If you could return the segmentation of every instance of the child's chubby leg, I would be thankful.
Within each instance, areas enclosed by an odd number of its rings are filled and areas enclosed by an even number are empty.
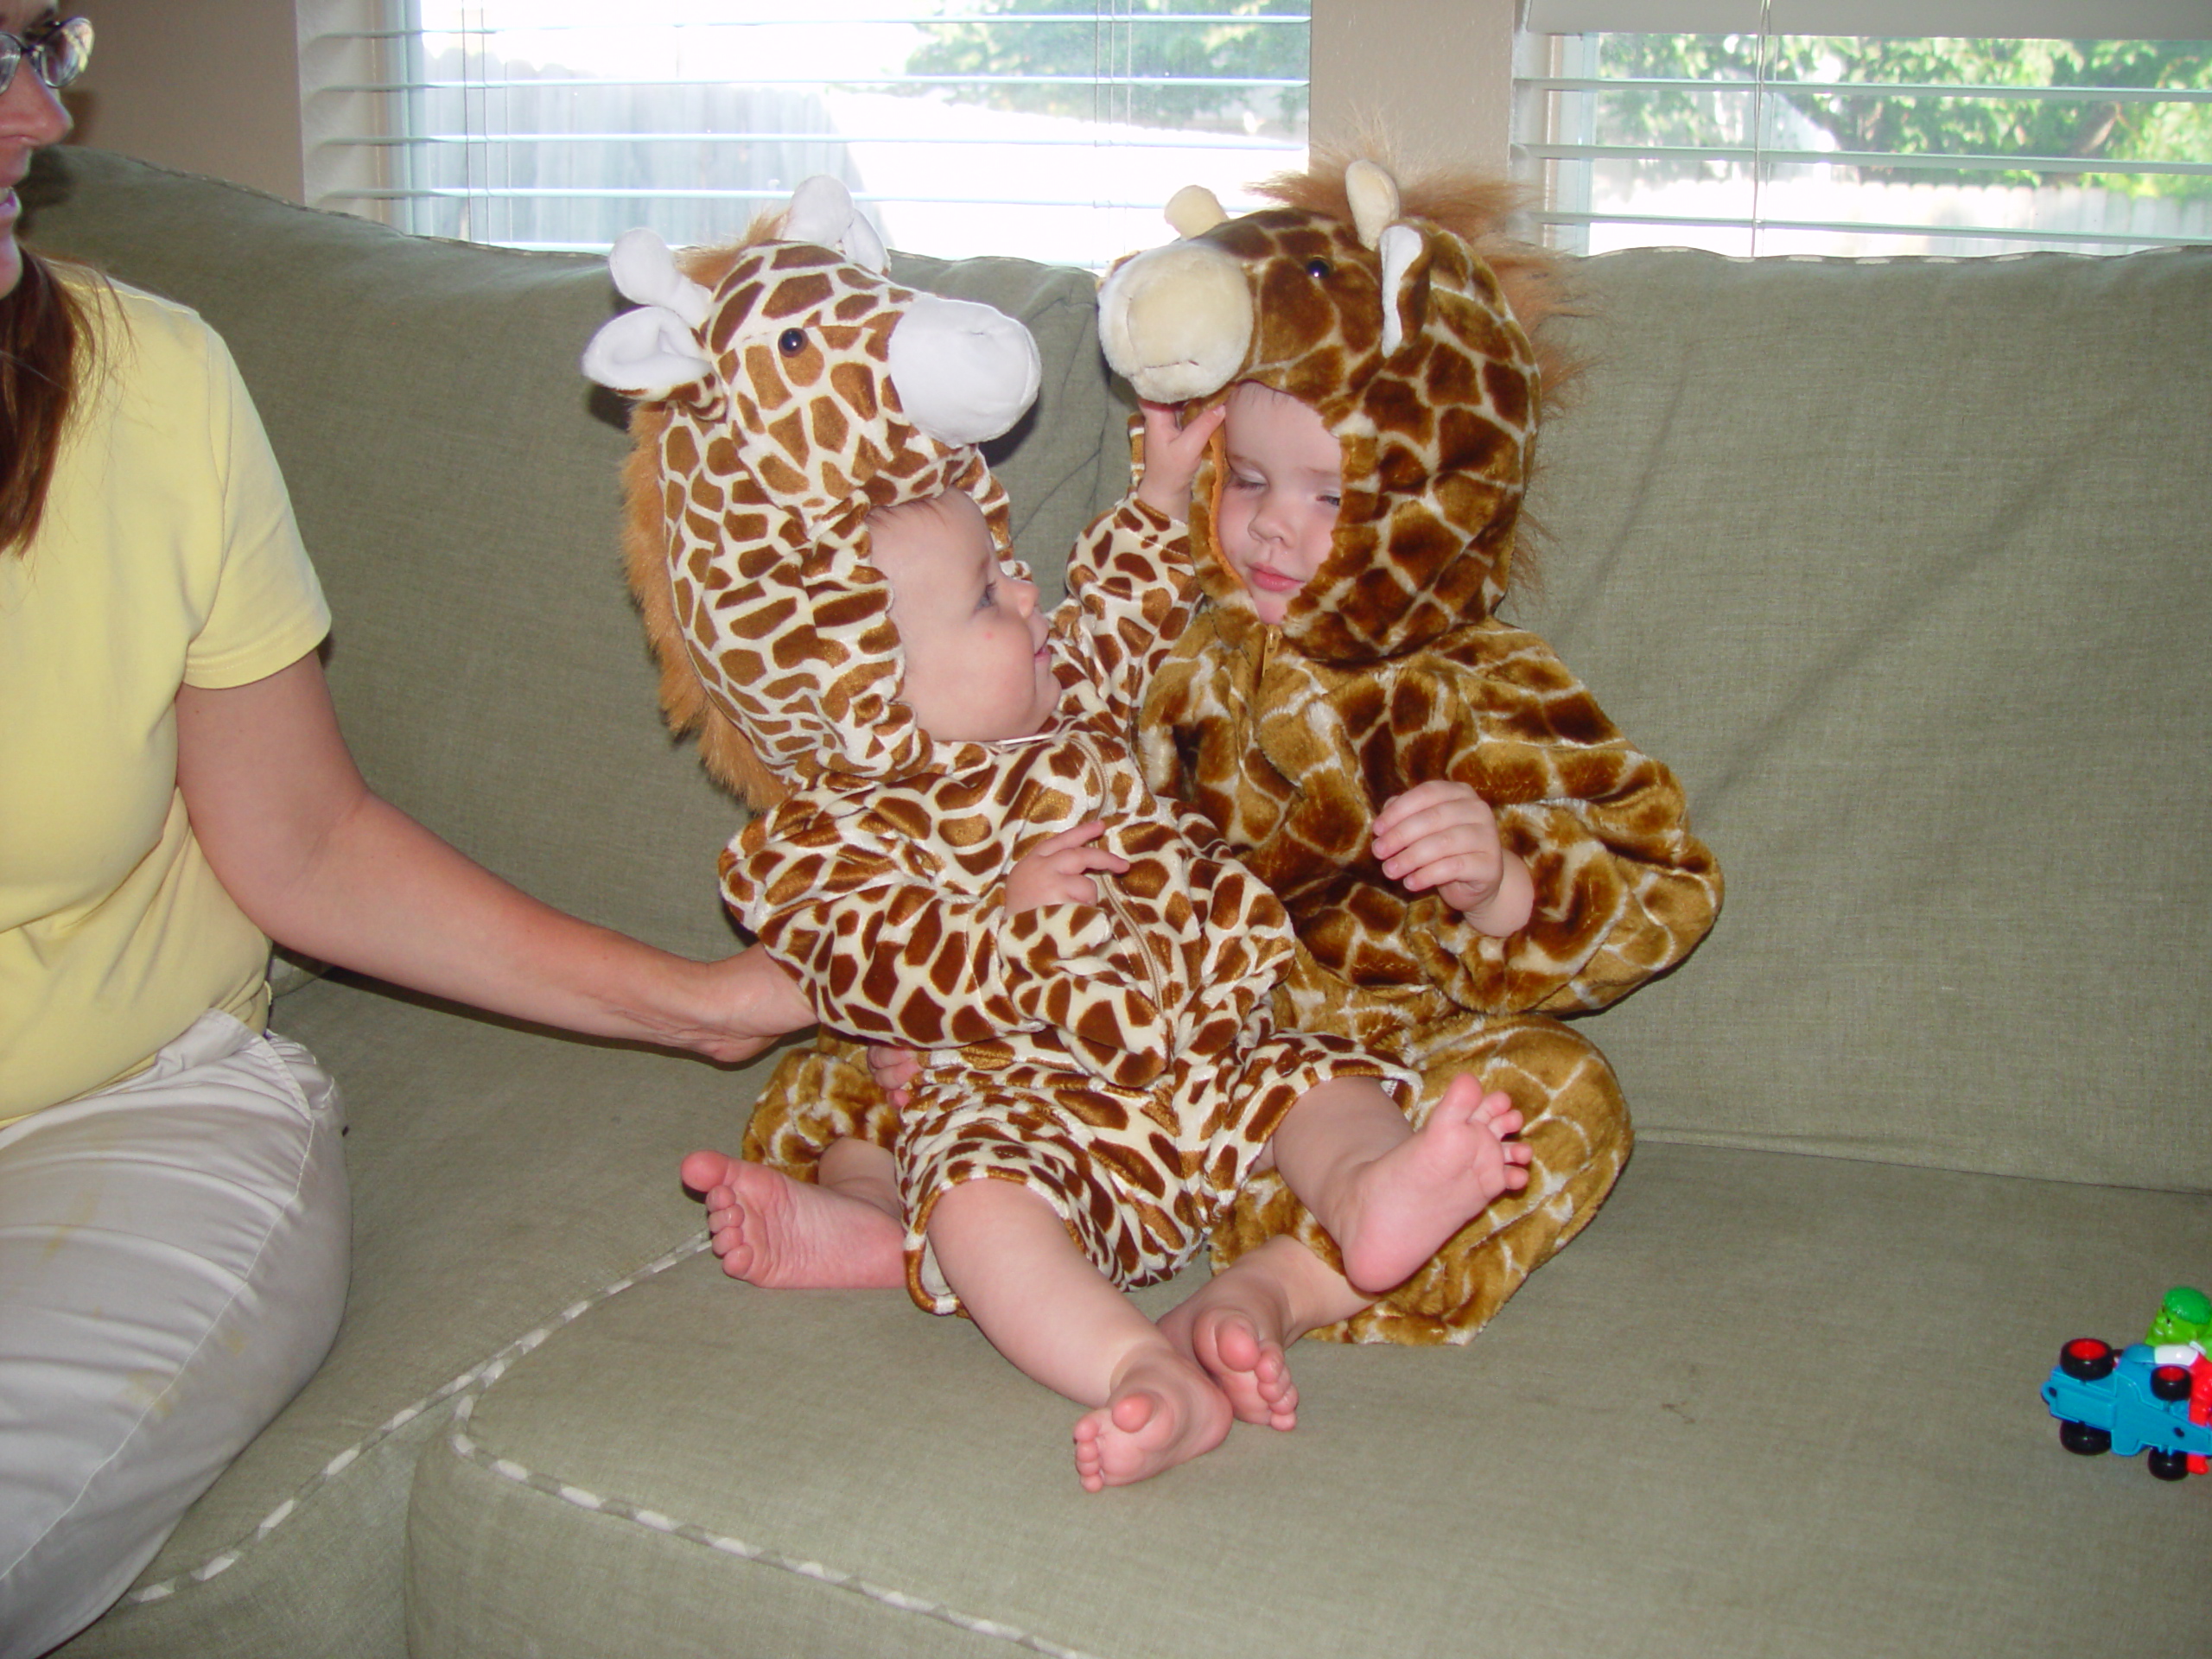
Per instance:
[[[1016,1181],[985,1178],[967,1180],[941,1193],[930,1211],[926,1230],[939,1269],[976,1324],[1002,1354],[1027,1376],[1077,1402],[1094,1407],[1074,1428],[1076,1472],[1087,1491],[1133,1484],[1214,1449],[1227,1434],[1234,1415],[1224,1395],[1104,1277],[1076,1245],[1057,1212],[1043,1197]]]
[[[795,1180],[775,1169],[710,1150],[696,1151],[683,1160],[680,1173],[686,1187],[705,1195],[712,1248],[729,1275],[764,1288],[888,1288],[905,1285],[904,1236],[894,1160],[889,1150],[864,1141],[841,1138],[823,1151],[815,1184]]]
[[[1350,1287],[1371,1294],[1389,1290],[1421,1267],[1455,1233],[1497,1198],[1526,1185],[1529,1149],[1511,1140],[1522,1120],[1503,1092],[1485,1092],[1471,1075],[1453,1078],[1425,1122],[1416,1130],[1378,1083],[1358,1077],[1338,1077],[1306,1092],[1283,1118],[1258,1166],[1272,1166],[1338,1245]]]
[[[1351,1318],[1370,1306],[1375,1298],[1357,1289],[1295,1238],[1278,1236],[1241,1256],[1161,1319],[1159,1328],[1179,1350],[1195,1359],[1227,1395],[1239,1421],[1286,1431],[1295,1427],[1299,1395],[1289,1374],[1286,1350],[1309,1332]]]

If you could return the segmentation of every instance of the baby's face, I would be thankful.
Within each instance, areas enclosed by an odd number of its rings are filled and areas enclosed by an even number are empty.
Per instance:
[[[1216,522],[1220,550],[1249,593],[1262,622],[1281,624],[1290,601],[1313,577],[1329,553],[1341,492],[1341,453],[1338,442],[1313,409],[1290,397],[1250,382],[1233,388],[1224,431],[1227,465]]]
[[[872,561],[891,586],[893,619],[899,631],[906,669],[900,696],[930,736],[947,741],[997,741],[1028,736],[1042,729],[1056,707],[1060,691],[1049,664],[1046,618],[1038,610],[1036,587],[1005,571],[979,506],[963,493],[950,493],[872,513],[868,519]]]

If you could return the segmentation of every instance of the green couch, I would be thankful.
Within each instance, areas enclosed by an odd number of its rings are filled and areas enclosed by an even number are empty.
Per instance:
[[[1587,262],[1573,341],[1592,366],[1544,439],[1542,588],[1520,605],[1631,734],[1675,766],[1730,879],[1727,913],[1685,969],[1586,1023],[1624,1078],[1642,1144],[1606,1211],[1465,1349],[1299,1348],[1301,1426],[1287,1437],[1241,1427],[1217,1454],[1141,1488],[1087,1497],[1070,1471],[1071,1406],[1019,1376],[964,1322],[925,1316],[899,1293],[759,1293],[721,1275],[675,1168],[694,1145],[733,1146],[764,1072],[550,1035],[333,976],[285,991],[275,1019],[325,1059],[347,1094],[357,1243],[346,1319],[321,1372],[194,1510],[132,1593],[66,1652],[285,1659],[671,1655],[1524,1656],[2196,1654],[2205,1651],[2212,1478],[2176,1485],[2063,1452],[2036,1392],[2065,1338],[2137,1338],[2168,1284],[2212,1280],[2212,1052],[2202,1034],[2212,933],[2212,248],[2118,258],[1738,262],[1669,251]],[[712,865],[737,816],[664,732],[616,556],[620,410],[574,365],[614,302],[600,261],[422,241],[94,152],[50,153],[27,188],[30,239],[196,306],[228,338],[264,413],[337,615],[328,669],[347,733],[372,784],[474,855],[557,905],[693,955],[731,950]],[[1123,482],[1122,410],[1096,358],[1087,276],[1010,261],[902,262],[899,273],[1021,315],[1046,354],[1045,397],[1002,460],[1029,556],[1046,565]]]

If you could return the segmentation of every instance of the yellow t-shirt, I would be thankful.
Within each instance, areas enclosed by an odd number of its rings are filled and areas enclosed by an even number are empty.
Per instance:
[[[258,1024],[265,1010],[266,940],[220,887],[193,837],[175,782],[175,696],[181,683],[213,690],[251,683],[287,666],[318,645],[330,620],[265,435],[226,346],[194,312],[131,289],[79,287],[98,318],[92,366],[60,453],[40,531],[24,555],[0,554],[0,1122],[70,1098],[131,1071],[212,1007]]]

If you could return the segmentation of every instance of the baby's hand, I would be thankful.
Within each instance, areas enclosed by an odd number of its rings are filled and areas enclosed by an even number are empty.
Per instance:
[[[1501,844],[1494,814],[1471,786],[1452,781],[1434,780],[1420,785],[1388,802],[1376,817],[1372,845],[1383,873],[1413,893],[1433,889],[1486,936],[1505,937],[1524,927],[1533,909],[1533,887],[1523,861]]]
[[[910,1085],[921,1071],[919,1058],[914,1051],[899,1047],[870,1046],[867,1050],[867,1060],[873,1078],[893,1107],[902,1109],[911,1103]]]
[[[1213,433],[1226,416],[1225,403],[1192,415],[1187,424],[1178,424],[1179,405],[1146,402],[1141,404],[1144,419],[1144,473],[1137,492],[1139,499],[1179,524],[1186,521],[1192,483]]]
[[[1097,884],[1090,871],[1125,874],[1129,867],[1127,861],[1090,843],[1104,832],[1104,823],[1093,820],[1042,842],[1015,864],[1007,880],[1004,906],[1008,914],[1017,914],[1048,903],[1096,906],[1101,902]]]

